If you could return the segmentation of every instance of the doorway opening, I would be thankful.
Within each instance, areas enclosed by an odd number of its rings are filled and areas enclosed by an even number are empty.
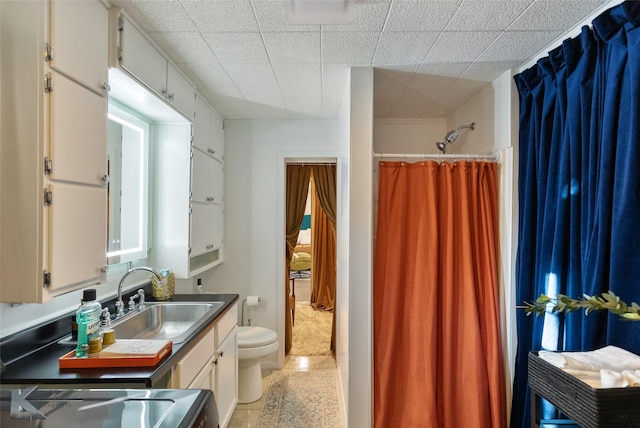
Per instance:
[[[286,225],[285,270],[287,301],[285,307],[285,322],[290,324],[291,338],[289,343],[285,339],[285,353],[289,356],[304,361],[304,357],[335,357],[335,318],[334,314],[336,294],[336,166],[335,162],[301,163],[286,162],[286,192],[285,221]]]

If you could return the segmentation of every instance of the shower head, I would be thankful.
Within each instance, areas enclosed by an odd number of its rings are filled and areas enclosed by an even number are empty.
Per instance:
[[[444,153],[446,153],[446,145],[451,143],[455,141],[458,137],[461,130],[467,128],[473,130],[475,129],[475,122],[470,123],[472,124],[467,125],[463,125],[454,130],[449,131],[445,136],[444,142],[437,142],[436,145],[437,148]]]

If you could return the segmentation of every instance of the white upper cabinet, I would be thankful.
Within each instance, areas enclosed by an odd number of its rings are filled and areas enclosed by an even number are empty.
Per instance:
[[[158,95],[188,118],[193,119],[195,88],[164,56],[126,16],[122,13],[118,7],[111,7],[111,66],[120,67]]]
[[[107,103],[104,98],[74,83],[63,75],[52,72],[50,76],[51,80],[51,89],[48,95],[50,103],[50,130],[49,149],[50,171],[49,175],[52,180],[64,181],[103,187],[106,183],[107,166],[106,143],[106,115]]]
[[[0,135],[0,218],[0,298],[5,302],[26,302],[41,303],[57,295],[98,283],[105,279],[107,190],[106,139],[107,99],[103,87],[107,76],[108,40],[104,33],[108,26],[108,10],[100,0],[67,1],[0,2],[0,37],[2,41]]]
[[[97,1],[79,1],[57,0],[51,2],[50,24],[50,34],[45,57],[51,68],[67,76],[91,90],[102,94],[108,81],[108,11],[103,4]]]

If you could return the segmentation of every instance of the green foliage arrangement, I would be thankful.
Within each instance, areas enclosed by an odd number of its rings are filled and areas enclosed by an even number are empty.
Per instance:
[[[598,296],[590,296],[585,294],[582,299],[575,299],[559,293],[556,298],[551,298],[542,293],[534,302],[524,302],[524,306],[518,307],[525,310],[527,315],[535,314],[539,316],[544,314],[548,309],[549,304],[553,304],[552,313],[561,312],[569,313],[577,310],[584,309],[587,316],[591,311],[600,311],[607,310],[625,319],[635,321],[640,321],[640,305],[633,301],[629,306],[610,290]]]

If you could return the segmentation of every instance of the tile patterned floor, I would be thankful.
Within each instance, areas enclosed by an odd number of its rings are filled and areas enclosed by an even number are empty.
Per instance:
[[[227,428],[300,428],[304,427],[325,428],[339,428],[344,426],[341,420],[342,411],[338,399],[337,371],[334,356],[306,357],[294,356],[285,358],[285,366],[283,370],[263,370],[263,397],[254,403],[238,404]]]

